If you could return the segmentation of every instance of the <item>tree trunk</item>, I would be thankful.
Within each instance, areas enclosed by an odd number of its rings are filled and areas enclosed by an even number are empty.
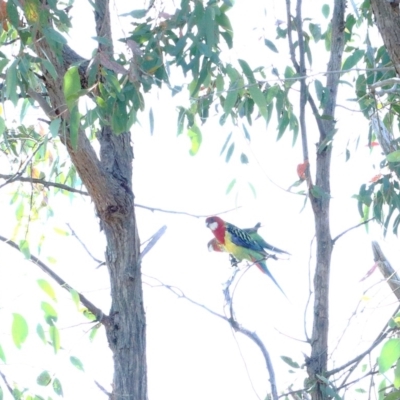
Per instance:
[[[134,196],[132,192],[132,166],[133,154],[129,131],[116,136],[108,126],[102,127],[97,136],[100,146],[100,161],[83,130],[79,130],[77,147],[73,147],[70,140],[69,125],[69,112],[66,106],[62,84],[65,73],[69,66],[78,56],[65,45],[62,58],[52,50],[44,37],[38,33],[34,48],[39,56],[50,61],[57,71],[58,79],[54,79],[46,69],[42,71],[51,107],[42,107],[50,118],[60,118],[65,129],[60,133],[61,138],[82,181],[86,187],[93,201],[107,240],[106,261],[110,275],[112,304],[109,317],[96,316],[104,324],[110,348],[113,352],[114,366],[113,390],[110,397],[113,400],[147,400],[146,330],[140,264],[140,242],[137,229],[134,208]],[[108,0],[96,0],[94,4],[97,36],[106,39],[106,43],[112,43]],[[101,44],[98,49],[108,54],[113,54],[112,45]],[[80,74],[85,68],[79,68]]]
[[[395,2],[390,3],[386,0],[371,0],[371,5],[379,31],[381,35],[386,48],[398,75],[400,75],[400,10],[399,5]]]
[[[324,389],[325,383],[320,380],[317,375],[324,376],[327,370],[328,347],[329,311],[329,283],[332,248],[332,240],[330,230],[330,193],[331,143],[326,143],[330,136],[334,136],[335,123],[334,119],[340,74],[332,71],[340,71],[344,47],[345,9],[346,0],[335,0],[332,19],[331,54],[328,66],[328,72],[326,86],[329,90],[329,98],[322,114],[331,118],[322,120],[322,128],[317,150],[316,173],[316,180],[315,184],[317,191],[312,190],[316,188],[311,186],[310,196],[314,213],[317,249],[316,260],[316,269],[314,279],[315,298],[314,302],[313,327],[311,339],[311,355],[307,362],[307,370],[312,383],[316,385],[312,393],[312,400],[320,400],[328,398]]]

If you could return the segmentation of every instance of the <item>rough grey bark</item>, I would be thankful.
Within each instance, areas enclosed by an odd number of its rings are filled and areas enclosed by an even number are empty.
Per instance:
[[[100,146],[100,161],[83,131],[79,132],[77,148],[73,148],[70,142],[68,128],[69,114],[64,97],[62,85],[63,77],[71,62],[75,61],[78,56],[68,46],[63,49],[63,57],[57,56],[44,38],[38,34],[35,49],[39,57],[50,59],[58,74],[58,79],[54,80],[47,70],[43,69],[44,80],[52,112],[47,112],[50,118],[58,117],[67,123],[61,138],[67,148],[72,161],[93,201],[107,240],[106,261],[110,275],[112,305],[109,316],[104,322],[109,345],[113,353],[114,367],[113,390],[109,399],[140,400],[147,400],[146,330],[140,266],[140,245],[134,209],[134,196],[132,192],[132,166],[133,154],[129,131],[115,136],[109,127],[103,127],[97,136]],[[97,35],[111,41],[109,6],[108,0],[95,0],[95,15]],[[101,50],[112,55],[112,46],[102,46]],[[85,70],[81,66],[80,73]]]
[[[389,2],[386,0],[371,0],[371,5],[375,20],[387,51],[398,75],[400,75],[400,5],[396,2]],[[392,268],[384,256],[377,242],[373,242],[374,260],[377,262],[381,272],[388,281],[389,285],[398,299],[400,299],[399,286],[397,274],[395,274]],[[393,134],[387,130],[383,123],[380,121],[379,116],[373,116],[371,120],[379,142],[386,156],[399,148],[398,142],[393,141]],[[400,178],[398,169],[390,167],[396,174],[398,178]]]
[[[392,2],[391,3],[386,0],[371,0],[371,5],[377,26],[390,57],[398,75],[400,75],[400,11],[399,4]]]

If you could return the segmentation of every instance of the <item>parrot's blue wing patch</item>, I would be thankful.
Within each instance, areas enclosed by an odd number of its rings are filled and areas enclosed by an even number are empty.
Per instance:
[[[250,235],[241,229],[231,224],[227,224],[226,230],[230,234],[232,243],[233,243],[238,246],[239,246],[256,251],[261,252],[263,252],[263,248],[257,242],[252,239]]]

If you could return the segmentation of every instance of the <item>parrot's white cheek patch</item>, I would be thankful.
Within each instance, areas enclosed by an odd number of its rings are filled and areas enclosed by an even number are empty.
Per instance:
[[[208,245],[208,251],[211,252],[214,250],[212,245],[210,245],[212,244]]]
[[[217,222],[213,222],[209,224],[208,223],[208,227],[213,231],[217,229],[218,228],[218,224]]]

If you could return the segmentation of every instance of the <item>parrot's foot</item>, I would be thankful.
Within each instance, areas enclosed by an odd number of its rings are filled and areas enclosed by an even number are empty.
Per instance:
[[[237,267],[238,265],[238,261],[234,256],[230,254],[229,256],[231,265],[233,267]]]

